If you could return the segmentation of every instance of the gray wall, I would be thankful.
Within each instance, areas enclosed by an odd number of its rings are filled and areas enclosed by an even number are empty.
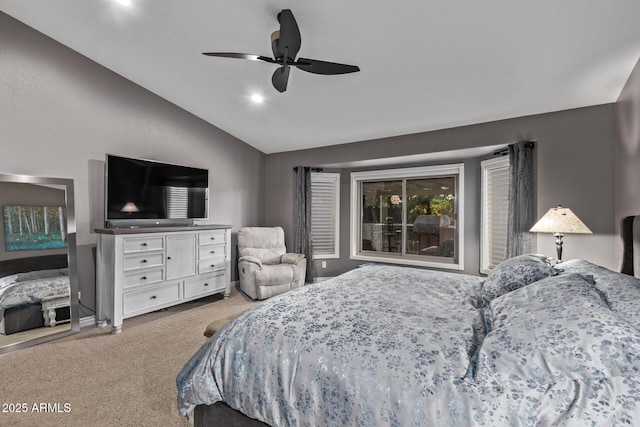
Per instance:
[[[210,223],[231,224],[234,231],[245,224],[261,224],[263,220],[264,154],[144,89],[0,12],[0,173],[7,173],[72,178],[75,184],[79,279],[83,305],[94,307],[95,278],[93,250],[97,240],[93,229],[103,225],[103,166],[106,153],[164,161],[210,169]]]
[[[640,214],[640,86],[640,60],[636,65],[623,89],[616,105],[616,119],[617,141],[615,155],[615,216],[617,229],[619,229],[619,220],[625,216]],[[616,245],[616,258],[621,260],[622,243],[619,239]]]
[[[536,140],[535,156],[536,198],[536,217],[540,217],[550,208],[560,204],[573,210],[593,231],[593,235],[566,235],[563,259],[582,258],[612,268],[618,267],[613,253],[615,224],[612,206],[614,201],[614,103],[592,107],[531,116],[443,130],[328,147],[267,155],[265,169],[266,175],[265,222],[269,225],[281,224],[286,230],[288,245],[292,241],[293,181],[292,168],[297,165],[320,166],[335,163],[428,153],[433,153],[510,143],[520,140]],[[475,274],[479,273],[479,192],[480,186],[479,159],[470,159],[465,162],[466,195],[465,244],[465,272]],[[341,200],[341,260],[328,260],[324,271],[316,261],[318,276],[330,276],[344,271],[358,264],[349,260],[349,170],[342,173]],[[555,256],[554,238],[550,235],[534,235],[534,244],[538,252]]]

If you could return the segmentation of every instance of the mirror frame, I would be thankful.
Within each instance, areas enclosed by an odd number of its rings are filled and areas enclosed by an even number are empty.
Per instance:
[[[74,334],[80,332],[77,268],[76,226],[75,215],[74,192],[74,184],[73,179],[10,174],[0,174],[0,183],[18,183],[48,185],[56,185],[64,187],[67,221],[67,259],[69,271],[70,293],[70,313],[71,321],[69,330],[53,333],[49,335],[18,343],[10,344],[0,347],[0,355],[20,349],[47,342]]]

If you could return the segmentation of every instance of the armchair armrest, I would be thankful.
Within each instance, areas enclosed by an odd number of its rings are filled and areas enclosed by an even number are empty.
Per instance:
[[[256,264],[258,268],[262,269],[262,264],[261,260],[256,257],[252,256],[243,256],[238,259],[238,263],[244,262]]]
[[[284,263],[293,264],[297,264],[301,260],[306,258],[303,254],[293,253],[285,253],[281,258],[281,262]]]

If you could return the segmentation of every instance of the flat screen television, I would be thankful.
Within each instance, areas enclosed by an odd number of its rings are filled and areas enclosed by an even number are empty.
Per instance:
[[[208,170],[148,160],[129,158],[107,154],[105,166],[105,223],[106,227],[129,226],[179,225],[193,224],[194,220],[208,219]]]

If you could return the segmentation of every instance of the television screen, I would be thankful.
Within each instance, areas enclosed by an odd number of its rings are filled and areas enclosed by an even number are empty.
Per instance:
[[[115,220],[154,220],[158,223],[176,220],[206,219],[208,215],[208,170],[153,161],[106,155],[105,196],[105,220],[109,222]]]

